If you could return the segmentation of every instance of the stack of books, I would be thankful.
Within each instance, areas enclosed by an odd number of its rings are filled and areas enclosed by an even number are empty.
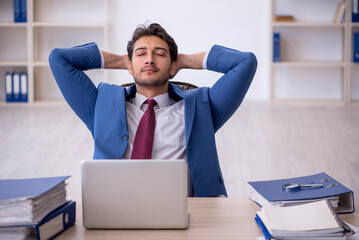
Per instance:
[[[274,21],[277,22],[294,22],[294,16],[292,15],[274,15],[273,18]]]
[[[289,207],[282,207],[266,206],[262,207],[262,210],[257,212],[255,220],[260,227],[266,239],[326,239],[348,239],[346,238],[355,232],[345,223],[338,218],[331,206],[326,200]]]
[[[354,202],[354,196],[352,191],[324,172],[317,174],[301,177],[282,179],[263,181],[254,181],[248,182],[249,186],[249,198],[256,202],[259,206],[293,206],[322,200],[326,200],[330,203],[337,213],[351,213],[355,211]],[[296,191],[284,191],[283,186],[290,183],[306,185],[307,184],[321,184],[323,187]]]
[[[29,179],[0,179],[0,239],[48,239],[56,236],[74,224],[75,220],[75,212],[76,202],[67,200],[66,187],[65,180],[70,176],[62,177],[39,178]]]

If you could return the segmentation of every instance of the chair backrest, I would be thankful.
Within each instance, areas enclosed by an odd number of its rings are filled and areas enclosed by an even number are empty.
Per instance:
[[[171,81],[169,81],[170,83],[181,86],[182,88],[182,90],[187,90],[194,89],[198,88],[198,86],[185,82]],[[131,86],[135,84],[134,82],[130,83],[126,83],[121,85],[123,87],[127,87]]]

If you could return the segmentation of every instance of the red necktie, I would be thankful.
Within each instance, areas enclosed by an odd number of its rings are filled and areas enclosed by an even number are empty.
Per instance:
[[[148,99],[146,102],[148,105],[147,109],[141,119],[137,129],[134,141],[131,159],[151,159],[152,153],[153,142],[155,126],[155,113],[153,107],[157,102],[153,99]]]

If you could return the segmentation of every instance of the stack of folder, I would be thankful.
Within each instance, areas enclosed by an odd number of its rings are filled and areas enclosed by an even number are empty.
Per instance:
[[[48,239],[56,236],[74,224],[75,220],[75,212],[76,202],[67,200],[66,187],[65,180],[70,176],[62,177],[39,178],[29,179],[0,179],[0,239]]]
[[[28,80],[27,73],[11,73],[9,72],[5,74],[5,84],[6,98],[6,102],[28,102]]]
[[[13,0],[14,10],[14,22],[27,22],[27,0]]]
[[[324,172],[308,176],[284,179],[271,180],[267,181],[254,181],[248,182],[250,190],[249,193],[249,198],[251,199],[261,206],[290,206],[323,200],[328,200],[337,213],[351,213],[355,211],[354,202],[354,196],[352,191]],[[289,192],[283,190],[283,185],[291,183],[300,184],[322,184],[323,187],[298,191]]]
[[[354,231],[345,223],[338,218],[331,206],[326,200],[289,207],[284,207],[264,206],[261,211],[258,211],[255,220],[260,227],[266,239],[312,239],[347,239],[347,237],[354,234]]]

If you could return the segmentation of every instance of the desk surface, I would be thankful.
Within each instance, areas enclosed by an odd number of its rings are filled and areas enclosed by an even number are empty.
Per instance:
[[[82,204],[80,198],[72,198],[77,201],[76,224],[60,235],[57,239],[136,239],[255,239],[262,234],[254,219],[256,211],[260,210],[259,206],[251,200],[244,198],[188,198],[189,224],[188,229],[184,230],[88,230],[83,227],[82,222]],[[340,214],[340,218],[356,226],[359,226],[359,213],[357,212],[354,214]]]

